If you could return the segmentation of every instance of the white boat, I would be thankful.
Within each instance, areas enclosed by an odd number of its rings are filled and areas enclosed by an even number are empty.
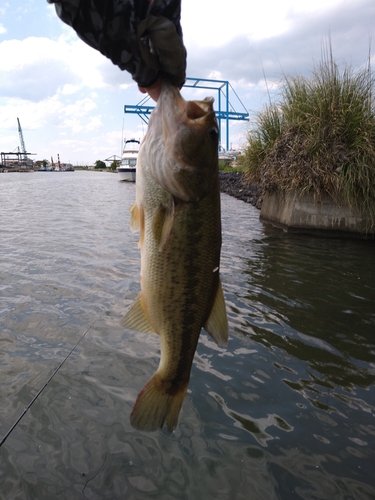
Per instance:
[[[123,152],[121,162],[117,169],[119,176],[119,180],[126,181],[135,182],[136,178],[136,167],[138,154],[140,145],[140,141],[135,139],[131,139],[129,140],[125,140]]]

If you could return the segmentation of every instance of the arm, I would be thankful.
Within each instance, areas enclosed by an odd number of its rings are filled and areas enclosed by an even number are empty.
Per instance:
[[[54,3],[58,16],[66,23],[74,28],[80,38],[92,47],[98,50],[122,70],[127,70],[138,84],[141,91],[153,87],[160,87],[160,78],[166,78],[177,86],[182,86],[185,80],[186,62],[186,51],[183,44],[180,22],[180,0],[125,0],[121,2],[117,0],[48,0],[49,3]]]

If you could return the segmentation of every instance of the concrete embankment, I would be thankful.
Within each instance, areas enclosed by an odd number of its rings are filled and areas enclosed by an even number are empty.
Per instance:
[[[336,204],[331,197],[327,195],[319,199],[315,199],[313,194],[308,193],[301,196],[297,193],[293,192],[272,192],[264,195],[260,216],[261,221],[271,223],[288,231],[299,232],[320,233],[329,236],[373,237],[375,232],[374,224],[371,226],[369,219],[364,216],[356,209],[345,204]]]
[[[256,184],[249,185],[244,181],[242,172],[220,172],[220,188],[222,192],[248,203],[254,206],[260,210],[260,220],[291,232],[302,232],[319,234],[327,236],[347,236],[363,238],[363,237],[374,238],[375,232],[375,227],[370,224],[368,219],[351,207],[344,205],[337,205],[328,195],[320,200],[315,200],[313,195],[304,195],[302,198],[295,193],[266,193],[263,197],[261,188]]]

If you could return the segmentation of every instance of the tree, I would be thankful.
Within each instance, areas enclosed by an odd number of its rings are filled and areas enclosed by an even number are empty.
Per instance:
[[[95,165],[95,169],[104,169],[106,168],[106,164],[101,160],[96,160]]]
[[[112,171],[116,171],[117,167],[120,162],[119,160],[114,160],[111,164],[109,168]]]

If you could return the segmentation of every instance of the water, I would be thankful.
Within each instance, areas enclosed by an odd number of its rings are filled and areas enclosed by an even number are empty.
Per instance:
[[[223,227],[222,278],[230,325],[230,340],[227,350],[221,349],[203,332],[196,354],[189,388],[176,432],[141,433],[130,426],[129,416],[137,394],[159,365],[158,337],[124,330],[118,323],[139,291],[139,265],[138,236],[129,231],[129,209],[135,198],[135,185],[118,182],[116,174],[77,172],[67,173],[0,174],[0,321],[0,440],[83,334],[87,334],[0,448],[0,499],[182,499],[190,500],[267,499],[375,499],[375,418],[375,255],[373,242],[291,235],[259,223],[256,208],[222,194]]]

